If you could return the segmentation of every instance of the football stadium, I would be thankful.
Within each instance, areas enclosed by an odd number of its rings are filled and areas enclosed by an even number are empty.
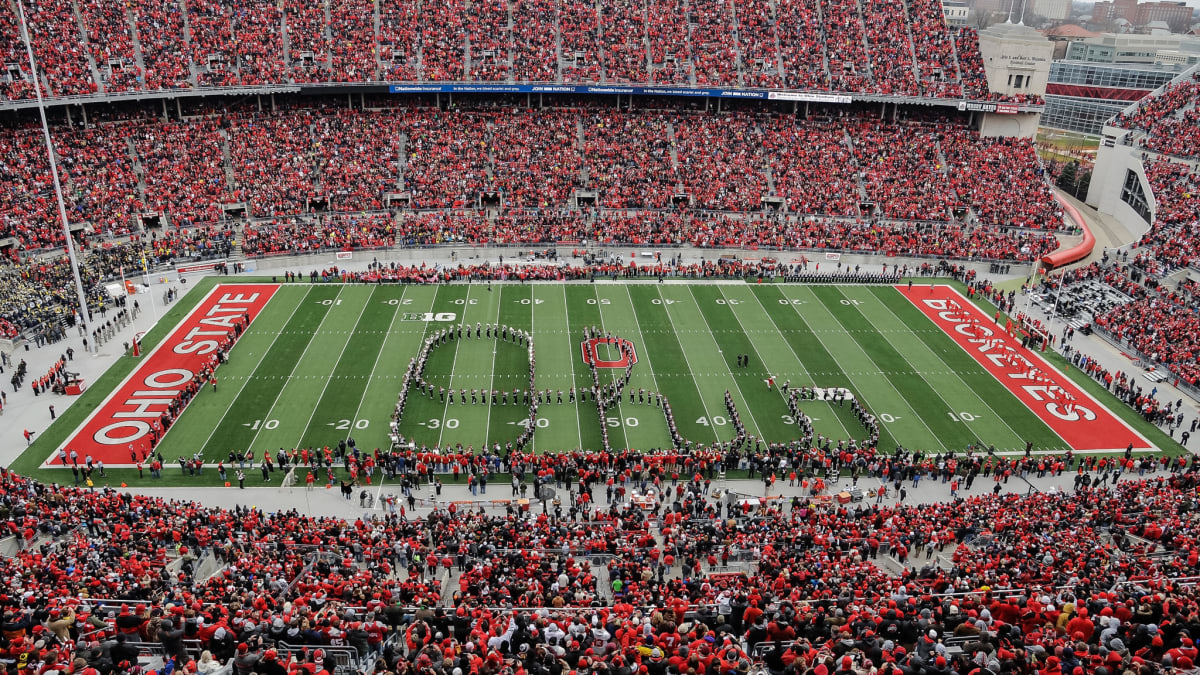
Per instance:
[[[1189,443],[1200,422],[1200,114],[1200,66],[1192,66],[1107,121],[1087,164],[1036,145],[1054,44],[1013,14],[982,29],[961,25],[935,0],[0,0],[0,566],[0,663],[8,675],[1159,675],[1196,672],[1200,634],[1200,466]]]

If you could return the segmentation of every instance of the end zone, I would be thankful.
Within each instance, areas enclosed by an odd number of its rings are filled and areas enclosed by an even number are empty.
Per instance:
[[[1137,450],[1157,450],[1157,448],[1034,351],[1021,346],[1020,342],[952,287],[938,285],[922,285],[909,288],[901,285],[895,288],[1041,419],[1075,451],[1120,452],[1130,445]]]
[[[153,448],[155,440],[162,437],[170,421],[177,419],[194,396],[188,395],[187,388],[194,387],[193,379],[215,356],[223,341],[234,337],[235,325],[242,322],[245,329],[255,319],[279,287],[275,284],[216,285],[187,316],[163,340],[144,356],[138,365],[42,464],[42,468],[64,467],[59,452],[76,452],[80,464],[89,456],[109,467],[132,466]]]

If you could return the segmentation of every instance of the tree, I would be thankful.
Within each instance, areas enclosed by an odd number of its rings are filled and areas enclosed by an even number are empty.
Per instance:
[[[1057,182],[1058,187],[1069,192],[1074,189],[1077,179],[1077,162],[1070,162],[1064,166],[1058,177]]]

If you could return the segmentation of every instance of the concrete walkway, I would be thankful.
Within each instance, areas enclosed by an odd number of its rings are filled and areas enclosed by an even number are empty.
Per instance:
[[[306,490],[301,479],[296,487],[280,488],[281,472],[272,473],[274,484],[264,484],[257,471],[247,475],[246,489],[214,487],[128,488],[126,491],[169,499],[192,500],[210,507],[251,507],[273,512],[294,509],[305,515],[342,517],[350,519],[383,514],[382,498],[392,494],[406,509],[410,518],[428,515],[435,507],[430,500],[436,500],[443,507],[451,501],[459,502],[461,508],[481,508],[490,512],[503,513],[509,500],[516,499],[508,482],[491,483],[486,494],[472,495],[465,484],[465,476],[458,485],[443,477],[444,484],[440,497],[426,484],[413,491],[418,503],[415,509],[408,511],[405,496],[401,494],[399,485],[386,481],[356,490],[351,500],[344,499],[337,487],[326,489],[322,486]],[[1034,473],[1026,478],[1015,476],[1001,486],[1003,493],[1027,494],[1034,491],[1073,491],[1074,472],[1065,472],[1060,476],[1048,475],[1039,479]],[[905,481],[906,503],[915,504],[937,503],[951,500],[950,484],[923,478],[914,486],[912,481]],[[731,491],[747,498],[765,497],[764,483],[760,480],[731,479],[726,481],[713,480],[713,490]],[[793,496],[808,497],[799,484],[790,487],[785,479],[777,481],[770,494],[789,501]],[[992,477],[978,477],[970,490],[959,489],[959,497],[990,494],[996,484]],[[827,488],[828,495],[852,488],[852,481],[846,476]],[[877,478],[860,478],[857,485],[866,493],[877,489],[881,483]],[[360,506],[359,492],[366,489],[377,503],[372,509]],[[595,504],[607,507],[603,485],[594,490]],[[890,484],[883,504],[895,504],[898,498]],[[565,507],[568,502],[566,489],[558,491]],[[532,499],[534,513],[540,513],[540,503]],[[875,497],[864,498],[864,503],[874,504]]]

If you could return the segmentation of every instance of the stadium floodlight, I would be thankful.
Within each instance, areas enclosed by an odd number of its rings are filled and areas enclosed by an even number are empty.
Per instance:
[[[54,147],[47,121],[39,77],[32,46],[31,35],[27,24],[22,0],[16,0],[21,29],[35,91],[38,109],[50,166],[54,189],[71,269],[78,297],[80,313],[80,320],[85,329],[92,323],[85,293],[79,271],[79,266],[70,229],[56,160]]]

